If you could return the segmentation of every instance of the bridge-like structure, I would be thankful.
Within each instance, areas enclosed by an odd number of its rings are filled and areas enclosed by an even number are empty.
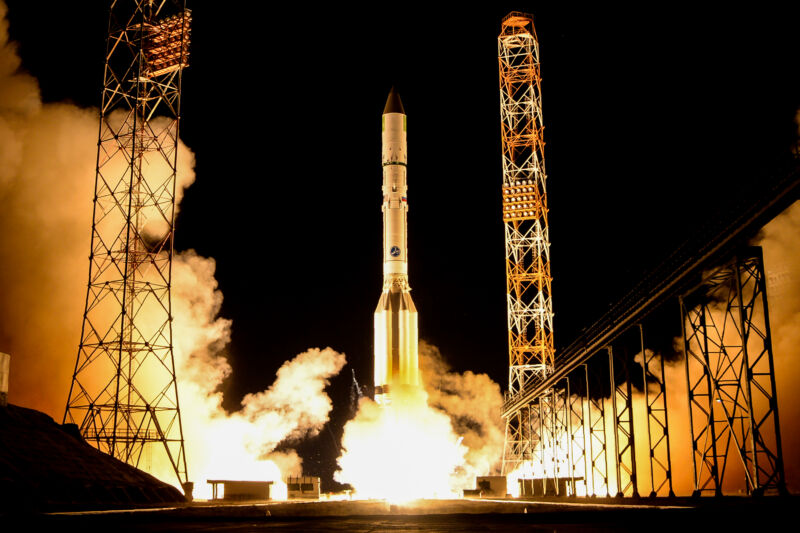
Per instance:
[[[685,438],[691,438],[693,495],[720,495],[738,490],[751,495],[786,493],[765,271],[761,249],[749,245],[760,229],[800,197],[800,162],[795,158],[734,205],[729,205],[651,272],[567,347],[557,352],[552,373],[507,398],[502,409],[505,419],[561,398],[553,417],[562,429],[560,438],[531,442],[534,472],[546,473],[540,478],[519,481],[522,495],[673,496],[674,460],[672,446],[680,434],[669,422],[677,404],[689,415]],[[662,331],[671,329],[682,332],[677,354],[659,353],[648,348],[648,330]],[[528,435],[539,435],[539,420],[531,417]],[[679,387],[674,376],[682,374]],[[675,372],[678,360],[683,372]]]

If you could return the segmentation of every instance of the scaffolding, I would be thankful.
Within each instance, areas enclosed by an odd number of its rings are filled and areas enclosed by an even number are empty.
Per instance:
[[[733,476],[743,479],[747,494],[760,495],[766,492],[784,494],[786,490],[765,276],[761,248],[753,247],[739,253],[733,260],[709,274],[699,286],[686,293],[681,299],[686,376],[689,393],[689,408],[693,456],[694,494],[722,495],[726,486],[726,479]]]
[[[551,282],[545,180],[543,129],[538,46],[532,16],[513,11],[503,19],[498,42],[503,178],[503,218],[505,230],[509,353],[509,384],[507,399],[513,398],[533,382],[539,382],[552,372],[554,356],[552,322]],[[542,395],[543,400],[516,410],[507,415],[503,468],[504,475],[513,471],[532,459],[542,439],[554,443],[556,418],[549,415],[556,412],[556,406],[547,402],[556,400],[554,395]],[[542,421],[537,425],[529,422],[535,419]]]
[[[172,470],[181,485],[188,481],[173,351],[173,321],[171,297],[176,177],[182,70],[187,66],[191,16],[183,0],[117,0],[111,2],[100,119],[89,265],[89,278],[79,348],[63,422],[77,424],[84,438],[96,448],[137,468],[152,459],[154,469]]]

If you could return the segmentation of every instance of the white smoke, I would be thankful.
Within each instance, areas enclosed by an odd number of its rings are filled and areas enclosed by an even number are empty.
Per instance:
[[[63,413],[76,354],[86,286],[93,179],[97,139],[97,112],[62,104],[42,104],[36,79],[20,70],[21,63],[14,43],[9,42],[5,3],[0,2],[0,228],[0,340],[0,349],[12,355],[9,401],[46,411],[59,421]]]
[[[325,391],[329,378],[338,373],[345,364],[345,356],[330,349],[311,349],[286,362],[278,371],[274,383],[266,390],[245,396],[240,411],[227,413],[222,406],[223,394],[217,389],[232,372],[223,350],[230,340],[231,321],[218,317],[223,298],[214,276],[215,262],[190,251],[178,255],[173,264],[174,288],[173,293],[175,354],[183,423],[191,476],[199,485],[195,493],[205,497],[209,489],[201,484],[208,479],[271,479],[277,481],[289,474],[301,474],[300,459],[294,452],[272,454],[275,447],[284,440],[299,439],[307,435],[316,435],[327,421],[332,405]]]
[[[245,396],[240,411],[228,413],[222,407],[223,395],[218,389],[223,380],[231,374],[231,367],[221,351],[230,339],[230,321],[218,317],[222,296],[213,277],[214,261],[189,252],[179,255],[174,264],[175,338],[175,357],[180,386],[182,417],[191,477],[199,484],[194,491],[198,497],[208,496],[209,488],[201,484],[208,479],[279,480],[287,475],[301,474],[300,459],[296,453],[273,454],[275,448],[281,441],[317,434],[327,421],[332,405],[325,391],[329,378],[338,373],[345,364],[345,357],[329,348],[308,350],[282,365],[272,386],[261,392]]]
[[[419,350],[424,383],[430,406],[447,414],[450,419],[454,432],[463,438],[462,444],[467,448],[464,461],[454,475],[454,486],[459,490],[474,487],[475,477],[481,475],[499,474],[499,462],[502,455],[504,440],[504,429],[503,420],[500,415],[503,399],[499,384],[495,383],[487,374],[476,374],[470,371],[462,373],[453,372],[437,347],[424,341],[420,341]]]

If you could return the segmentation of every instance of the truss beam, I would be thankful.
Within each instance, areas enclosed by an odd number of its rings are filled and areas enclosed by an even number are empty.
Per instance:
[[[622,367],[624,379],[619,384],[615,372],[615,358],[613,350],[611,346],[607,348],[609,368],[611,399],[613,412],[615,457],[613,459],[615,470],[618,497],[630,496],[639,497],[637,482],[637,467],[635,449],[635,436],[633,416],[632,389],[630,377],[630,362],[626,354]]]
[[[747,493],[756,495],[771,492],[782,494],[786,492],[765,278],[761,248],[750,248],[727,264],[709,273],[700,285],[682,296],[681,301],[686,372],[689,395],[695,494],[722,495],[728,486],[727,480],[732,476],[743,478]]]
[[[664,368],[664,359],[658,354],[645,348],[643,325],[639,324],[641,354],[643,359],[642,367],[645,401],[647,412],[647,440],[649,447],[650,498],[662,495],[674,497],[668,417],[666,384]]]

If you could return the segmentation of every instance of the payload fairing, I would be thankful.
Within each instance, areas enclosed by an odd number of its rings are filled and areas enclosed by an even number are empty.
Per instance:
[[[398,93],[392,87],[382,116],[383,218],[383,289],[374,317],[375,350],[374,371],[375,401],[383,406],[390,403],[391,393],[406,388],[419,388],[421,384],[418,356],[418,318],[416,309],[410,295],[408,276],[407,214],[408,210],[406,172],[407,166],[406,116]]]

